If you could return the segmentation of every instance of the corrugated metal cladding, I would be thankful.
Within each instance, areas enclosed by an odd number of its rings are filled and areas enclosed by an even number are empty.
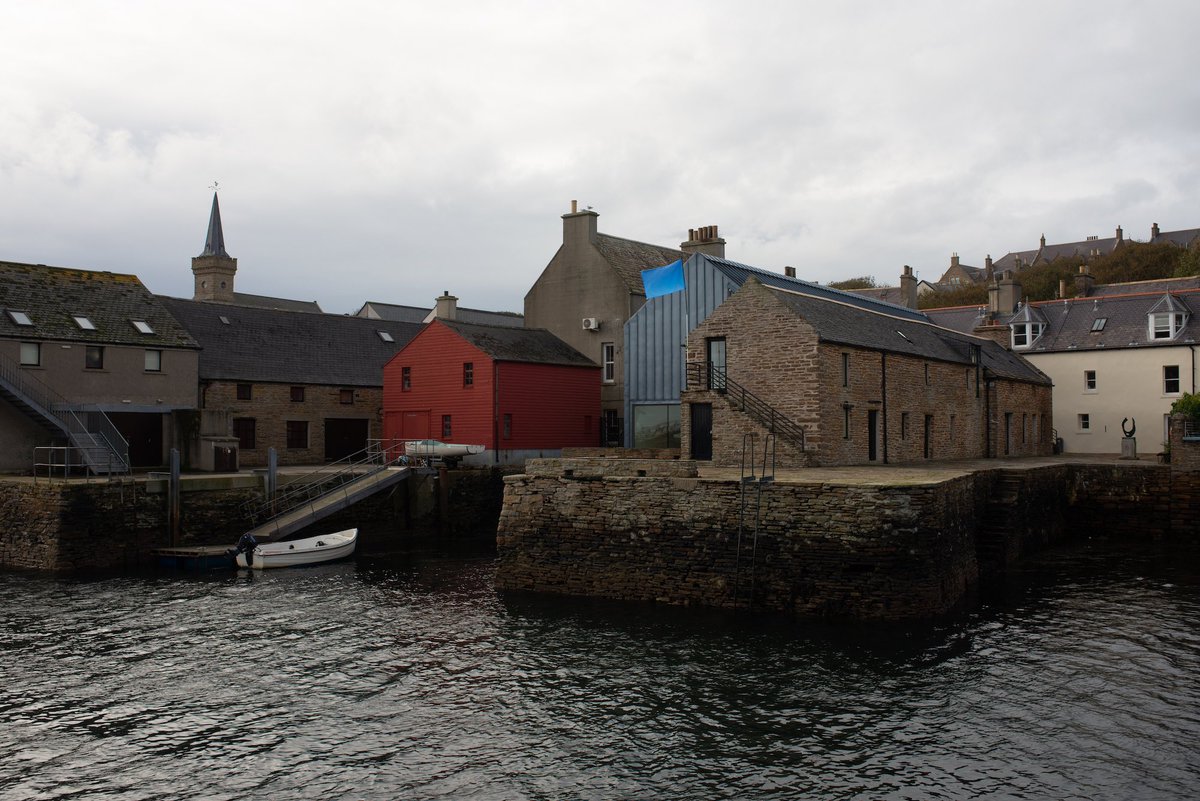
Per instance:
[[[692,257],[684,263],[686,290],[648,300],[624,325],[625,431],[626,447],[632,446],[632,409],[634,405],[652,403],[678,403],[683,384],[686,335],[688,330],[696,327],[738,287],[704,258]],[[685,300],[687,307],[686,328],[684,312]]]

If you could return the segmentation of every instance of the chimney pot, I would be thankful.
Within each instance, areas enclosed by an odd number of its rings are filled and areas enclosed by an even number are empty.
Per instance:
[[[784,273],[786,277],[795,278],[796,276],[796,268],[793,266],[785,266]]]

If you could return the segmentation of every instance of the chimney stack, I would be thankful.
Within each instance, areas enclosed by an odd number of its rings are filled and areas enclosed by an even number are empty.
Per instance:
[[[1013,313],[1021,297],[1022,289],[1021,285],[1011,270],[1006,270],[1001,277],[998,277],[994,286],[989,288],[989,299],[992,311],[1001,317],[1005,317]]]
[[[1152,241],[1158,237],[1160,233],[1159,225],[1156,222],[1152,224],[1151,231],[1151,239]]]
[[[1076,292],[1076,297],[1086,297],[1091,295],[1094,282],[1094,277],[1090,275],[1087,265],[1079,265],[1079,273],[1075,276]]]
[[[794,266],[785,266],[784,271],[785,276],[791,278],[797,278],[796,269]]]
[[[597,223],[598,213],[588,209],[578,212],[578,200],[571,200],[571,212],[562,216],[563,222],[563,245],[570,247],[581,248],[595,241],[597,233]]]
[[[951,268],[958,267],[959,265],[959,255],[956,253],[952,253],[951,260],[950,264]]]
[[[993,263],[992,258],[989,253],[985,258],[985,278],[989,280],[993,277]]]
[[[904,265],[900,279],[900,284],[901,304],[908,308],[917,309],[917,281],[910,265]]]
[[[1116,231],[1116,236],[1115,236],[1117,243],[1121,243],[1123,240],[1123,230],[1121,226],[1117,226]]]
[[[718,226],[711,225],[688,230],[688,240],[680,244],[680,249],[689,254],[700,253],[724,259],[726,241],[718,235]]]
[[[457,302],[458,298],[450,295],[448,290],[444,290],[443,295],[436,298],[436,303],[434,315],[436,319],[451,320],[457,319]]]

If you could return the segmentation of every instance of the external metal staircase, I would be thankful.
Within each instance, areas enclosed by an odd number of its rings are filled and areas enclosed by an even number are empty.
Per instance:
[[[296,477],[277,491],[268,491],[267,499],[247,504],[243,509],[244,515],[255,523],[255,527],[248,533],[260,542],[280,539],[408,478],[415,468],[405,463],[405,458],[398,447],[388,447],[375,443],[363,450],[337,461]]]
[[[687,389],[710,390],[721,393],[734,408],[746,414],[764,427],[767,432],[798,448],[801,452],[805,451],[805,428],[800,424],[796,423],[742,385],[729,378],[724,367],[702,362],[688,362],[687,367]]]
[[[73,466],[85,468],[93,474],[124,475],[130,472],[128,444],[104,412],[95,406],[73,404],[7,357],[0,355],[0,395],[20,411],[49,433],[66,441],[67,445],[38,449],[49,454],[50,466],[66,469]]]

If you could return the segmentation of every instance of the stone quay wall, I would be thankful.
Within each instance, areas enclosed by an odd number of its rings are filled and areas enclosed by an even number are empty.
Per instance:
[[[0,481],[0,569],[64,573],[133,570],[152,564],[151,549],[169,546],[233,545],[254,523],[247,515],[247,505],[263,499],[262,476],[246,474],[231,477],[185,476],[181,485],[179,538],[171,543],[166,480],[153,479],[121,484],[69,482]],[[352,527],[360,527],[361,549],[393,546],[400,537],[446,536],[455,537],[490,536],[496,526],[502,500],[504,469],[442,471],[439,475],[415,475],[388,491],[380,492],[308,527],[310,535]]]
[[[497,537],[499,588],[674,604],[725,607],[752,606],[799,616],[879,620],[927,619],[948,613],[966,601],[977,582],[994,580],[1022,556],[1063,538],[1070,529],[1122,534],[1131,529],[1146,537],[1173,536],[1195,544],[1195,524],[1188,520],[1182,528],[1172,514],[1173,475],[1167,467],[1064,464],[1015,470],[987,469],[941,481],[892,485],[814,483],[765,485],[755,559],[750,558],[756,485],[746,485],[751,497],[744,508],[739,481],[652,474],[653,466],[625,466],[619,474],[606,472],[600,459],[589,470],[573,459],[570,465],[544,459],[522,475],[507,477]],[[739,512],[748,508],[741,528],[742,556],[738,559]]]

